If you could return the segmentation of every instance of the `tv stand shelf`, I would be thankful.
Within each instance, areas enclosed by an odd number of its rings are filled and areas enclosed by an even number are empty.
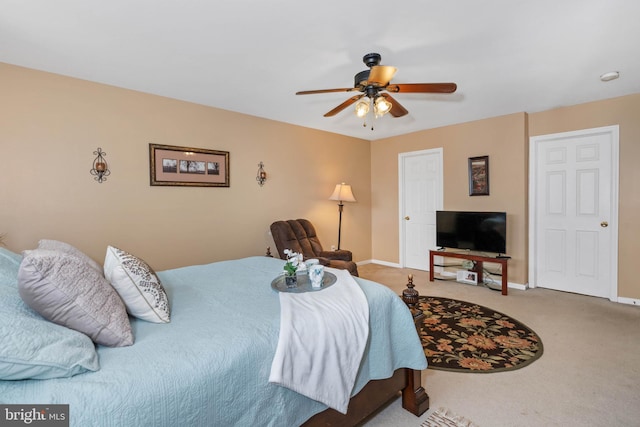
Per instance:
[[[441,251],[435,250],[429,250],[430,277],[429,279],[432,283],[434,280],[434,266],[453,266],[444,264],[440,265],[434,264],[434,257],[439,256],[447,258],[454,258],[470,260],[476,263],[473,271],[477,273],[478,282],[481,283],[483,280],[483,262],[496,263],[501,265],[502,291],[502,295],[508,295],[508,291],[507,276],[508,278],[507,262],[509,258],[501,257],[490,257],[466,253]]]

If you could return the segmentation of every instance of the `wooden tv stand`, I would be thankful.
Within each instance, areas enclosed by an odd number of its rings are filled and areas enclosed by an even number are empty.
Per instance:
[[[432,283],[434,280],[434,257],[439,256],[451,258],[459,258],[473,261],[477,264],[472,271],[476,272],[479,284],[483,279],[483,262],[497,263],[501,265],[502,288],[501,291],[502,295],[508,295],[508,285],[507,281],[508,277],[507,262],[509,258],[490,257],[466,253],[441,251],[435,250],[430,250],[429,255],[429,264],[430,266],[429,279]]]

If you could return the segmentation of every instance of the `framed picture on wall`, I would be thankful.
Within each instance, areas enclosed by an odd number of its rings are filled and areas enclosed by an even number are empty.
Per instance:
[[[469,188],[469,196],[489,195],[489,156],[480,156],[478,157],[470,157],[468,160]]]
[[[229,152],[224,151],[154,144],[149,144],[150,168],[150,186],[197,186],[220,187],[229,187]]]

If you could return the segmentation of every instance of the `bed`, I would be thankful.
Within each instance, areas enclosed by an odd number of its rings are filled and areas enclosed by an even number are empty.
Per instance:
[[[418,416],[428,409],[428,397],[420,383],[420,370],[426,369],[426,360],[416,332],[411,312],[400,298],[384,286],[361,278],[354,278],[366,297],[369,307],[369,338],[359,368],[348,412],[344,414],[268,380],[280,330],[280,312],[279,295],[269,284],[282,270],[284,261],[267,257],[250,257],[157,272],[171,305],[170,323],[154,323],[130,317],[130,326],[135,341],[132,345],[113,347],[95,345],[97,360],[89,361],[95,367],[59,378],[8,380],[0,381],[0,404],[69,404],[71,426],[138,426],[287,425],[352,425],[358,423],[382,405],[402,393],[403,407]],[[0,304],[18,305],[15,274],[22,256],[0,248]],[[0,330],[7,337],[12,323],[6,323]],[[7,359],[0,349],[0,357],[6,365]]]

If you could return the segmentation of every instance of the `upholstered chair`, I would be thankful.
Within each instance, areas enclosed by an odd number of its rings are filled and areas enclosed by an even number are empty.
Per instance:
[[[352,252],[348,250],[325,251],[322,246],[318,238],[314,227],[311,222],[305,219],[295,219],[297,220],[277,221],[272,223],[270,227],[271,233],[277,248],[280,259],[286,259],[284,252],[285,249],[289,249],[295,252],[303,254],[305,260],[314,258],[319,260],[320,264],[335,268],[348,270],[354,276],[358,276],[357,265],[352,260]]]

